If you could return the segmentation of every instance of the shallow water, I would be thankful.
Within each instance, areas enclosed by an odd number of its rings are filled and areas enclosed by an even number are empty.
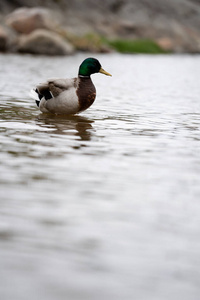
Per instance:
[[[97,91],[97,99],[91,108],[77,116],[66,117],[41,114],[28,95],[29,90],[37,83],[52,77],[72,77],[76,75],[79,64],[88,54],[78,54],[71,57],[56,58],[10,55],[0,55],[0,113],[1,145],[0,162],[0,299],[7,300],[53,300],[57,299],[84,300],[120,299],[169,300],[197,300],[200,296],[200,82],[200,56],[140,56],[112,54],[106,55],[96,55],[105,70],[113,74],[112,78],[99,74],[92,75]]]

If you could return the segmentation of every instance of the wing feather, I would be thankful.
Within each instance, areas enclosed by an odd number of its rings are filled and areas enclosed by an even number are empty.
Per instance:
[[[60,93],[71,88],[76,88],[77,86],[77,80],[76,78],[68,79],[61,79],[55,78],[53,79],[49,79],[47,82],[43,83],[40,84],[36,87],[39,93],[40,94],[45,96],[46,95],[50,93],[53,97],[57,97]]]

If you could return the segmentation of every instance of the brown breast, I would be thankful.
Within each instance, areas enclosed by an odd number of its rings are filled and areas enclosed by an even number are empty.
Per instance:
[[[90,107],[93,103],[95,99],[96,95],[96,90],[94,85],[90,77],[79,77],[79,82],[77,90],[77,94],[79,102],[79,108],[80,106],[79,112],[85,110]]]

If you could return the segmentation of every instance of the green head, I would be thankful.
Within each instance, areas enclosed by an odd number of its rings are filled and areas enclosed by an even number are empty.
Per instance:
[[[109,76],[113,76],[107,72],[103,69],[102,68],[98,60],[94,58],[86,58],[82,63],[79,68],[79,72],[78,75],[85,76],[89,77],[91,74],[97,73],[99,72]]]

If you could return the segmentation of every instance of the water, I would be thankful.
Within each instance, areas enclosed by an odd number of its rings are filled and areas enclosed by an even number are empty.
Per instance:
[[[200,296],[200,104],[200,56],[138,56],[114,54],[104,55],[95,55],[107,71],[113,74],[112,78],[99,74],[92,75],[97,91],[97,99],[91,108],[78,116],[70,117],[42,115],[28,95],[28,91],[37,83],[52,77],[75,77],[79,65],[88,54],[78,54],[71,57],[56,58],[9,55],[0,55],[0,112],[1,143],[0,162],[0,279],[0,299],[5,300],[53,300],[57,299],[84,300],[120,299],[169,300],[197,300]]]

